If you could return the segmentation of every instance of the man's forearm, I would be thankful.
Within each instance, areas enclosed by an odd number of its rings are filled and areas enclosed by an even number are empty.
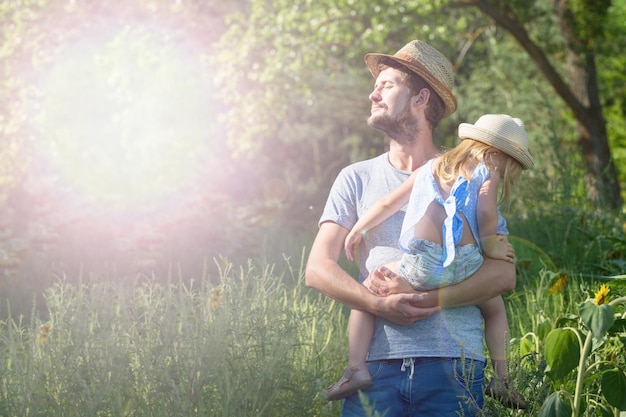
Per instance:
[[[438,311],[439,307],[435,305],[430,308],[424,308],[418,304],[422,297],[418,293],[408,294],[392,294],[386,297],[377,296],[364,286],[360,284],[340,267],[337,261],[343,248],[343,243],[347,234],[347,230],[333,223],[323,223],[311,248],[305,272],[305,281],[306,285],[352,308],[366,311],[395,323],[405,325],[426,317]],[[385,280],[382,273],[376,269],[372,274],[379,277],[381,281]]]
[[[305,272],[306,285],[340,302],[353,308],[368,312],[400,325],[406,325],[429,316],[441,310],[439,306],[425,307],[420,306],[421,294],[413,293],[392,294],[385,297],[380,297],[373,294],[364,286],[358,283],[350,277],[335,263],[330,262],[309,262]],[[342,281],[346,277],[351,281]],[[376,270],[373,274],[379,274]]]
[[[343,244],[348,230],[334,223],[329,223],[322,224],[311,249],[305,272],[305,284],[334,299],[352,308],[373,312],[374,297],[371,293],[340,267],[338,260],[343,249]]]
[[[465,280],[457,284],[435,290],[428,291],[420,305],[425,306],[439,306],[443,308],[461,307],[471,305],[477,305],[510,290],[514,289],[516,280],[515,265],[505,261],[486,258],[480,269],[474,274]]]
[[[373,309],[372,300],[373,295],[364,287],[358,283],[355,279],[346,273],[337,263],[329,260],[313,262],[309,261],[305,273],[305,281],[306,285],[318,291],[335,300],[352,308],[372,312]]]

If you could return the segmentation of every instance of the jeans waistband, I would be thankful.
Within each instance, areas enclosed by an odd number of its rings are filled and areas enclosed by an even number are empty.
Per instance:
[[[401,364],[405,361],[408,360],[412,360],[417,363],[417,362],[426,361],[440,360],[442,361],[454,359],[460,359],[458,358],[436,357],[407,357],[405,358],[385,359],[372,361],[375,362],[383,362],[391,364],[395,364],[396,363]]]
[[[388,365],[397,365],[401,367],[409,360],[412,360],[413,364],[417,364],[426,362],[439,361],[453,361],[457,360],[470,361],[475,361],[483,363],[486,363],[486,360],[481,360],[473,358],[446,357],[427,357],[421,356],[419,357],[409,357],[403,358],[385,359],[369,361],[367,362],[381,362]]]

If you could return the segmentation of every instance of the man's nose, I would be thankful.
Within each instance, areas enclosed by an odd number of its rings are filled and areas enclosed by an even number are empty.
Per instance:
[[[378,89],[374,89],[370,94],[369,97],[370,101],[376,103],[382,100],[382,98]]]

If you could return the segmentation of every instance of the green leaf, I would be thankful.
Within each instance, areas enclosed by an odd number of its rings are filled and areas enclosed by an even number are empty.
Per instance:
[[[565,376],[571,371],[578,366],[580,358],[580,347],[578,339],[573,330],[559,328],[551,331],[546,338],[545,353],[547,362],[550,368],[549,375],[554,379],[559,379]]]
[[[520,340],[520,356],[524,357],[525,356],[536,352],[536,346],[535,342],[536,338],[533,334],[525,334]]]
[[[570,400],[570,395],[565,391],[558,391],[551,394],[543,403],[539,412],[538,417],[571,417],[572,413],[572,408]]]
[[[614,324],[615,320],[613,307],[607,304],[597,305],[590,301],[587,301],[580,306],[579,313],[581,318],[585,325],[589,328],[596,339],[602,339],[605,335],[608,329]]]
[[[605,371],[602,373],[601,384],[602,392],[608,403],[622,411],[626,411],[626,375],[623,370],[616,368]]]
[[[545,340],[545,339],[547,335],[552,329],[552,323],[548,320],[543,320],[537,327],[537,334],[539,338],[539,340]]]
[[[613,407],[612,407],[607,404],[598,404],[596,410],[596,414],[599,410],[599,413],[600,417],[614,417]]]

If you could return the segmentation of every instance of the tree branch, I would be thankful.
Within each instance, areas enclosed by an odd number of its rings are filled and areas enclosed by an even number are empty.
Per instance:
[[[517,20],[512,10],[508,9],[506,13],[487,0],[460,0],[450,3],[451,7],[477,7],[486,15],[492,18],[496,24],[507,30],[514,37],[535,63],[558,94],[570,108],[578,120],[585,120],[585,112],[588,111],[571,90],[568,85],[547,58],[541,49],[530,38],[528,33],[521,23]]]

